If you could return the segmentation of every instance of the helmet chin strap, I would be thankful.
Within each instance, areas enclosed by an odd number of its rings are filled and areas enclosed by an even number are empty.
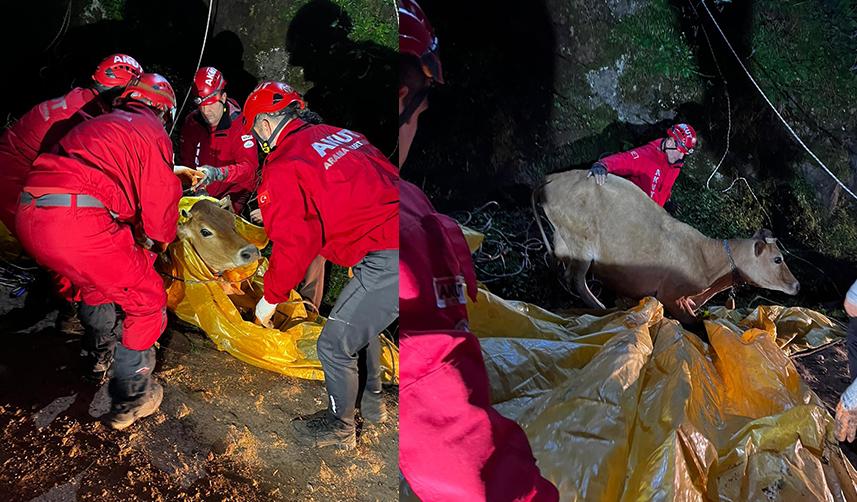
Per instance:
[[[260,146],[260,147],[265,154],[269,154],[275,147],[270,144],[270,142],[274,141],[283,128],[292,120],[283,118],[280,122],[274,129],[268,138],[263,138],[256,132],[255,128],[251,129],[253,134]]]
[[[414,95],[413,98],[404,109],[399,117],[399,127],[400,127],[409,121],[413,114],[427,96],[432,86],[426,86]]]
[[[669,162],[669,157],[668,150],[673,150],[678,152],[678,147],[666,147],[666,139],[663,139],[661,143],[661,150],[667,154],[667,160],[670,166],[681,164],[683,165],[684,157],[681,158],[674,162]]]

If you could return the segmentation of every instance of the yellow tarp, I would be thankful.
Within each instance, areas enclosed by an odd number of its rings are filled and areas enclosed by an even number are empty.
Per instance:
[[[662,305],[652,297],[642,300],[635,308],[602,316],[587,315],[563,317],[526,303],[506,301],[480,288],[478,302],[469,306],[471,328],[480,337],[496,408],[524,426],[543,474],[558,486],[563,500],[645,501],[654,500],[857,500],[857,476],[832,437],[832,419],[816,395],[803,383],[787,353],[820,345],[844,333],[823,315],[802,308],[762,307],[742,313],[713,308],[713,319],[705,323],[710,345],[664,316]]]
[[[713,306],[705,328],[710,344],[663,316],[663,307],[655,298],[645,298],[633,309],[601,315],[563,316],[524,302],[506,301],[480,287],[477,303],[469,305],[470,327],[480,338],[496,409],[524,426],[542,473],[559,488],[562,500],[611,501],[691,500],[764,501],[857,500],[857,475],[832,436],[833,420],[817,396],[801,380],[789,355],[819,347],[845,335],[844,330],[821,313],[798,307],[767,306],[734,310]],[[477,231],[467,237],[472,251],[478,247]]]
[[[471,252],[475,252],[475,250],[479,248],[484,240],[484,234],[465,226],[461,226],[461,229],[464,235],[466,241]]]
[[[4,224],[0,221],[0,258],[11,260],[19,258],[23,251],[19,243],[11,234]]]
[[[231,283],[216,278],[187,241],[179,240],[171,245],[168,251],[171,263],[163,267],[171,275],[182,280],[167,279],[168,306],[181,319],[201,328],[214,342],[218,348],[249,364],[294,377],[322,380],[323,375],[316,351],[316,342],[326,319],[307,310],[301,297],[292,290],[289,302],[279,305],[274,320],[279,329],[270,329],[259,326],[252,322],[252,311],[263,291],[262,272],[267,269],[267,259],[261,258],[258,271],[255,266],[223,274]],[[382,363],[384,382],[398,382],[398,348],[382,338]],[[268,243],[263,229],[236,217],[236,229],[249,241],[261,249]],[[203,197],[184,197],[178,208],[187,210]],[[243,319],[239,307],[248,313],[250,321]]]

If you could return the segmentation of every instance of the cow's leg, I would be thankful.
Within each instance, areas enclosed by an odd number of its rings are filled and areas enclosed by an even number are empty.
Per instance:
[[[590,307],[604,309],[606,308],[590,290],[586,282],[586,277],[592,262],[591,260],[577,260],[571,260],[571,265],[567,273],[571,275],[574,287],[585,303]]]

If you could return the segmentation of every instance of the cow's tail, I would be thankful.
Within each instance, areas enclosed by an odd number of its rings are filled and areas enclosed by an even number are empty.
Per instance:
[[[548,252],[553,256],[553,251],[550,243],[547,237],[538,208],[538,201],[539,203],[543,192],[543,189],[551,180],[545,179],[534,189],[531,195],[531,202],[533,213],[541,235],[543,241]]]

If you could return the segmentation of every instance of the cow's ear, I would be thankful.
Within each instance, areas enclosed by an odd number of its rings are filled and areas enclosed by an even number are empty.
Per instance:
[[[762,254],[765,249],[767,245],[767,244],[765,240],[758,239],[754,239],[753,244],[754,242],[754,252],[756,257],[758,257]]]
[[[234,213],[230,195],[225,196],[219,200],[219,207],[223,209],[229,210],[229,211]]]
[[[180,211],[180,215],[185,221],[186,222],[192,219],[192,213],[183,207]]]
[[[759,230],[754,234],[753,238],[765,241],[767,241],[774,238],[772,231],[764,228]]]

